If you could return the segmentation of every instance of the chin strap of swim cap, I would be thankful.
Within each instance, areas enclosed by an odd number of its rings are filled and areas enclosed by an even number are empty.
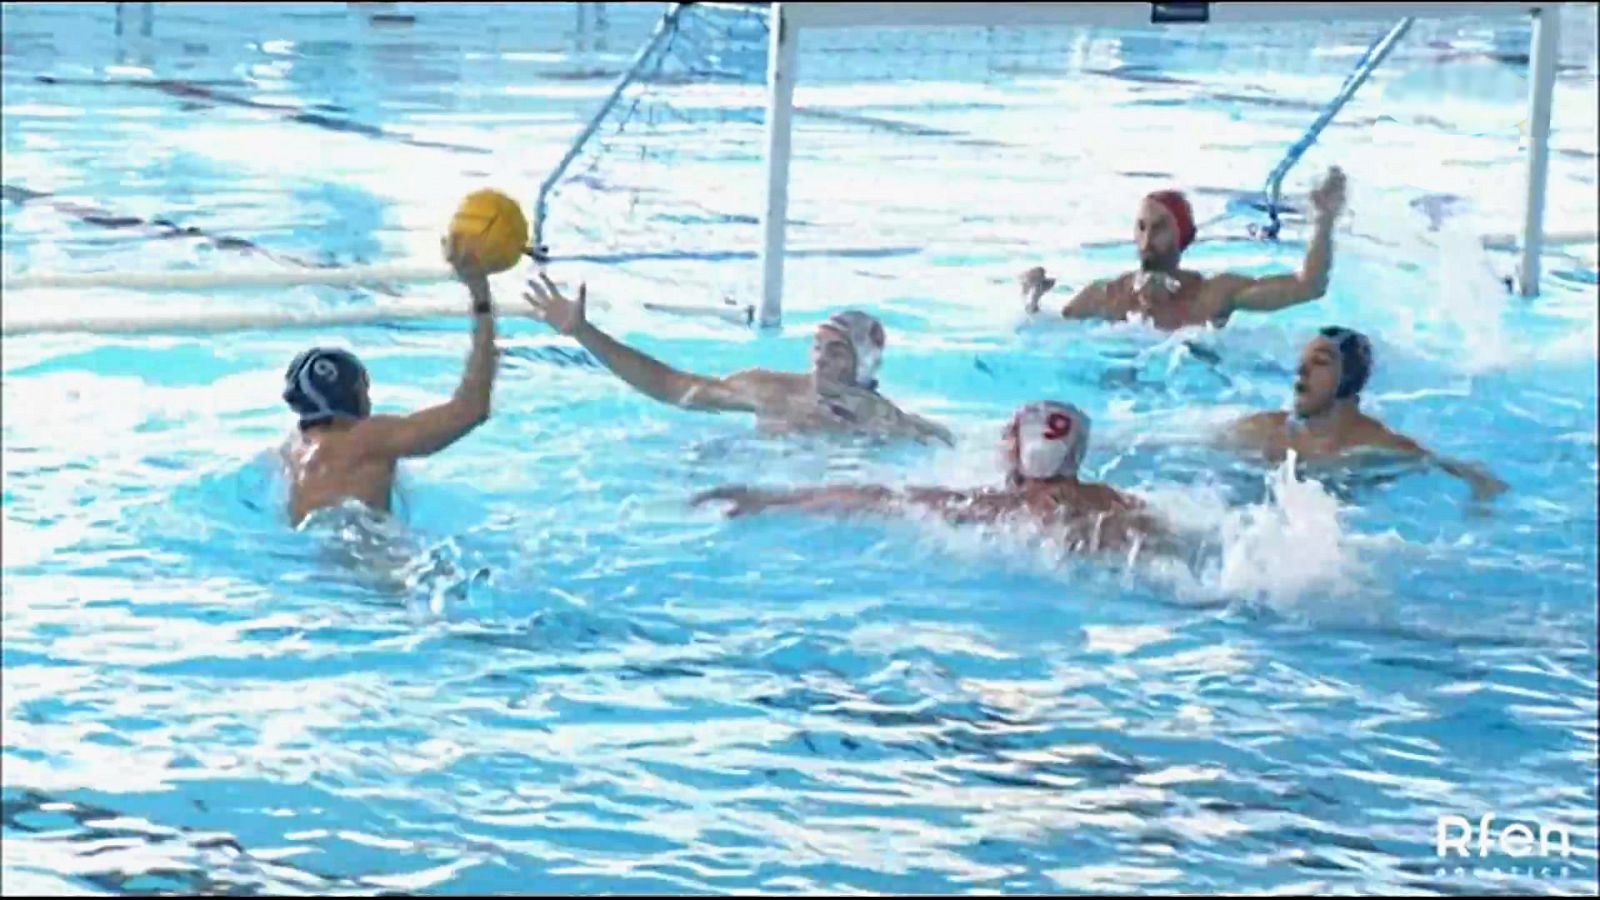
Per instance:
[[[825,321],[821,327],[839,332],[851,345],[856,361],[854,381],[857,385],[868,390],[876,390],[878,383],[876,374],[880,365],[886,340],[884,328],[877,318],[860,311],[851,310],[836,314]]]
[[[342,349],[317,347],[303,352],[292,361],[286,373],[283,397],[290,407],[300,415],[300,427],[305,428],[340,416],[360,419],[371,413],[366,393],[367,377],[365,368],[354,355]]]
[[[1026,405],[1016,412],[1007,430],[1007,437],[1011,442],[1013,456],[1012,463],[1015,473],[1027,478],[1036,479],[1076,476],[1086,455],[1090,433],[1090,420],[1088,415],[1073,405],[1052,401],[1043,401]]]
[[[1339,353],[1341,362],[1340,381],[1335,393],[1336,399],[1345,399],[1359,395],[1368,380],[1372,364],[1372,348],[1369,339],[1361,333],[1340,326],[1331,326],[1321,329],[1319,333],[1333,342]]]

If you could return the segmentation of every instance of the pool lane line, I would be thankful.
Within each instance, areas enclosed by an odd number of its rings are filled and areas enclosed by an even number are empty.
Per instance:
[[[196,226],[182,226],[166,218],[146,220],[136,216],[119,215],[106,210],[66,200],[52,199],[53,194],[8,184],[0,184],[0,198],[22,205],[41,202],[58,212],[88,224],[112,230],[136,229],[143,232],[145,237],[153,239],[198,238],[219,249],[240,251],[249,254],[258,254],[273,261],[306,269],[343,269],[342,263],[311,260],[270,250],[248,239],[228,235],[214,234]],[[392,296],[399,296],[399,292],[389,286],[377,285],[373,290]]]
[[[8,184],[0,184],[0,198],[22,205],[40,202],[63,214],[88,224],[114,230],[135,229],[144,231],[147,237],[161,239],[184,237],[201,238],[217,248],[239,250],[249,253],[259,253],[271,259],[307,268],[335,268],[339,264],[314,261],[271,251],[250,240],[229,235],[213,234],[195,226],[182,226],[164,217],[148,220],[135,216],[118,215],[106,210],[70,201],[52,199],[51,193]]]
[[[177,98],[280,113],[283,120],[317,127],[327,130],[354,134],[418,147],[484,155],[493,152],[485,148],[419,139],[348,119],[335,117],[306,107],[264,102],[219,91],[201,82],[163,79],[143,80],[114,79],[96,80],[89,79],[69,80],[38,74],[34,79],[40,83],[56,85],[71,84],[83,86],[130,87],[156,90]]]
[[[674,251],[653,251],[557,254],[528,254],[537,262],[548,264],[579,262],[600,265],[626,264],[635,262],[672,261],[722,262],[755,260],[759,257],[759,251],[743,250],[678,250]],[[802,248],[786,252],[786,258],[882,259],[912,256],[925,251],[926,247],[909,245],[871,248],[849,247]]]
[[[866,115],[824,107],[805,107],[795,109],[796,116],[859,125],[881,131],[915,137],[962,138],[977,140],[976,136],[968,132],[938,128],[917,123]]]

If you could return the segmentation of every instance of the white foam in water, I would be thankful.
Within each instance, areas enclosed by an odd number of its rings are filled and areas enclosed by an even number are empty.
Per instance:
[[[1291,453],[1287,460],[1267,476],[1268,501],[1229,512],[1222,524],[1222,556],[1215,583],[1224,594],[1249,601],[1259,601],[1281,611],[1294,609],[1313,596],[1353,595],[1361,567],[1340,524],[1338,501],[1313,480],[1301,480],[1294,475],[1295,456]]]
[[[1099,558],[1099,565],[1157,583],[1172,602],[1195,606],[1230,605],[1261,606],[1285,615],[1322,622],[1358,620],[1371,623],[1386,612],[1367,576],[1369,570],[1360,553],[1391,545],[1398,537],[1355,535],[1344,528],[1340,503],[1315,480],[1296,477],[1294,455],[1265,476],[1269,495],[1263,503],[1233,507],[1221,485],[1195,484],[1146,486],[1136,490],[1175,528],[1184,544],[1202,549],[1185,561],[1153,554],[1148,551]],[[1070,553],[1047,533],[1022,522],[987,527],[950,525],[934,514],[915,515],[939,554],[986,564],[1018,565],[1028,569],[1063,572],[1077,581],[1084,573],[1073,564],[1081,557]],[[993,462],[968,449],[941,454],[927,483],[976,485],[993,481]]]
[[[1477,237],[1458,226],[1445,228],[1440,236],[1439,253],[1439,288],[1436,308],[1443,319],[1451,325],[1458,342],[1451,348],[1453,356],[1467,372],[1477,373],[1504,368],[1513,362],[1514,354],[1501,322],[1506,293]]]
[[[353,498],[341,503],[313,511],[301,522],[298,531],[315,535],[326,561],[338,570],[380,590],[401,596],[413,623],[419,625],[437,621],[457,621],[471,616],[471,587],[487,573],[469,567],[455,537],[433,542],[407,526],[402,516],[377,513]],[[405,496],[397,483],[396,496]]]
[[[1232,508],[1220,486],[1192,485],[1143,491],[1148,500],[1188,538],[1202,540],[1210,552],[1185,566],[1162,560],[1147,560],[1146,574],[1169,587],[1176,601],[1198,605],[1222,603],[1265,607],[1279,613],[1325,622],[1352,619],[1370,621],[1384,612],[1366,578],[1369,569],[1359,552],[1392,543],[1397,538],[1360,536],[1345,530],[1338,501],[1315,480],[1298,478],[1293,454],[1265,477],[1269,495],[1263,503]]]
[[[1398,322],[1384,331],[1389,344],[1407,345],[1470,376],[1519,368],[1536,363],[1583,361],[1593,357],[1597,322],[1592,313],[1555,342],[1542,335],[1520,336],[1506,328],[1505,315],[1510,298],[1494,259],[1465,224],[1450,224],[1441,229],[1431,279],[1436,288],[1422,295],[1423,305],[1397,301],[1392,308]]]

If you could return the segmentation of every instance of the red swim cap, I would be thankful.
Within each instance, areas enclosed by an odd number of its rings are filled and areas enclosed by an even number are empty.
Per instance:
[[[1187,248],[1196,237],[1196,229],[1192,208],[1183,193],[1173,190],[1163,190],[1150,193],[1146,198],[1162,205],[1171,213],[1177,224],[1180,251]]]

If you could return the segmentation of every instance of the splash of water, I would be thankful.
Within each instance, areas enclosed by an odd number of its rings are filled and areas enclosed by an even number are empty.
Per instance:
[[[1296,456],[1291,452],[1285,461],[1265,478],[1269,494],[1267,501],[1228,512],[1221,524],[1221,558],[1213,576],[1217,590],[1247,604],[1262,604],[1278,612],[1308,612],[1307,601],[1337,598],[1346,602],[1359,584],[1362,566],[1340,522],[1340,508],[1336,499],[1315,480],[1298,478],[1295,473]]]
[[[1144,492],[1147,498],[1196,550],[1184,559],[1154,557],[1144,561],[1143,576],[1163,586],[1174,601],[1193,606],[1221,605],[1323,624],[1377,625],[1388,619],[1389,610],[1369,579],[1370,569],[1362,554],[1391,545],[1397,538],[1390,535],[1372,537],[1346,530],[1339,501],[1321,482],[1296,476],[1297,458],[1293,454],[1264,477],[1267,496],[1258,503],[1234,507],[1220,485],[1187,484]]]
[[[409,613],[416,624],[441,620],[457,620],[469,614],[472,587],[488,579],[488,569],[471,567],[453,537],[430,544],[394,517],[378,514],[356,500],[312,512],[298,529],[316,536],[326,562],[378,590],[403,597]]]
[[[1170,602],[1193,606],[1237,605],[1320,622],[1352,619],[1369,623],[1383,612],[1374,602],[1361,552],[1394,539],[1348,533],[1341,521],[1342,510],[1337,498],[1315,479],[1297,477],[1294,454],[1264,477],[1268,495],[1261,503],[1234,507],[1221,484],[1153,485],[1138,491],[1177,533],[1176,541],[1152,543],[1094,555],[1097,568],[1157,584]],[[934,514],[912,514],[940,556],[1082,578],[1084,555],[1064,546],[1055,532],[1022,519],[985,526],[954,526]],[[974,467],[970,458],[965,465],[946,463],[970,476]]]
[[[1444,228],[1439,245],[1439,292],[1436,308],[1455,339],[1454,350],[1466,371],[1473,373],[1502,369],[1514,362],[1516,354],[1503,326],[1502,315],[1506,293],[1478,239],[1462,227]]]
[[[1519,369],[1537,363],[1584,361],[1593,358],[1597,322],[1591,306],[1589,315],[1572,318],[1572,328],[1555,342],[1543,333],[1528,334],[1508,325],[1507,314],[1512,305],[1496,261],[1466,225],[1452,224],[1440,229],[1432,275],[1436,289],[1427,304],[1399,303],[1393,307],[1398,322],[1384,334],[1389,343],[1412,347],[1462,373],[1476,375]]]

